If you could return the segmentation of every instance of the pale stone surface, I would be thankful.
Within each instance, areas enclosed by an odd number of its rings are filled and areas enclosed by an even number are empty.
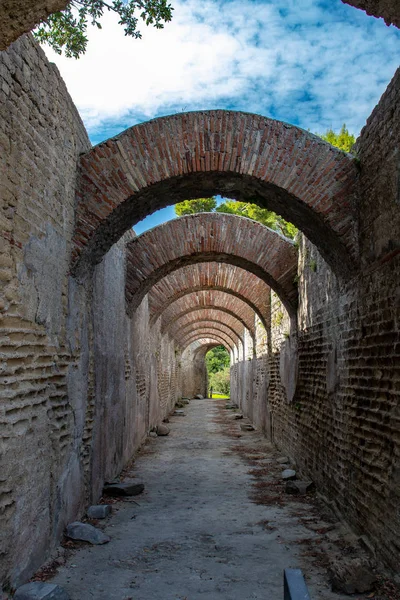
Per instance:
[[[14,596],[14,600],[70,600],[69,596],[65,590],[59,586],[51,583],[35,582],[31,582],[18,588]]]
[[[87,515],[89,518],[96,519],[103,519],[107,517],[112,513],[112,509],[111,505],[92,505],[94,506],[90,506],[87,510]]]
[[[162,445],[155,445],[153,454],[138,457],[133,472],[136,476],[146,480],[151,493],[140,501],[140,507],[121,502],[104,530],[113,537],[108,545],[80,549],[55,576],[53,580],[67,589],[73,600],[86,600],[92,593],[95,600],[119,600],[131,598],[147,600],[161,597],[166,600],[174,600],[178,597],[191,599],[234,600],[274,598],[283,598],[282,572],[287,566],[302,568],[306,571],[311,598],[321,600],[345,600],[345,596],[332,594],[324,569],[313,568],[311,561],[302,556],[303,547],[293,541],[313,536],[299,519],[293,516],[293,500],[286,506],[258,506],[251,501],[253,478],[248,472],[248,463],[230,450],[238,444],[265,450],[265,439],[258,433],[241,440],[227,438],[216,420],[219,414],[215,400],[201,400],[190,405],[186,419],[176,419],[171,426],[173,434],[164,440]],[[262,524],[265,520],[280,529],[265,530]],[[310,510],[303,502],[299,507],[304,511]],[[271,448],[268,453],[273,460],[274,452]],[[229,424],[229,416],[223,411]]]
[[[296,471],[295,471],[291,469],[285,469],[282,473],[282,479],[287,480],[291,480],[296,478]]]

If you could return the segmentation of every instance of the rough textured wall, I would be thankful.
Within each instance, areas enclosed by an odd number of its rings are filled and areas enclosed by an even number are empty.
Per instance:
[[[46,19],[49,14],[63,9],[67,4],[67,0],[2,0],[0,7],[0,50],[4,50],[21,35],[30,31],[39,23]]]
[[[98,499],[104,480],[115,477],[143,440],[150,426],[160,421],[179,393],[180,375],[172,340],[150,329],[147,297],[130,320],[125,313],[125,243],[133,235],[128,233],[107,253],[90,278],[82,285],[69,275],[71,242],[74,226],[76,167],[79,154],[90,147],[86,132],[56,68],[50,64],[30,36],[25,36],[0,55],[0,159],[1,163],[0,304],[0,586],[9,587],[25,582],[47,557],[59,540],[66,524],[80,516],[88,502]],[[159,387],[157,379],[159,373],[163,376]],[[174,373],[166,380],[164,372]],[[160,356],[154,353],[160,347]]]
[[[191,345],[183,351],[181,359],[182,371],[182,397],[192,398],[196,395],[201,393],[205,398],[208,394],[208,389],[207,370],[205,364],[205,356],[210,347],[203,347],[193,350]]]
[[[74,409],[68,397],[67,389],[71,368],[86,369],[71,347],[67,329],[69,252],[74,223],[76,164],[79,154],[90,147],[84,127],[55,66],[48,63],[43,54],[28,35],[0,54],[0,162],[1,166],[0,259],[0,326],[1,330],[0,433],[0,512],[2,525],[0,536],[0,581],[8,574],[15,582],[25,577],[37,566],[59,530],[60,512],[72,512],[76,507],[65,506],[60,499],[66,480],[66,470],[75,481],[81,477],[71,456],[76,455],[75,440],[78,425],[74,423]]]
[[[368,15],[372,15],[376,17],[382,17],[387,25],[392,24],[400,28],[400,6],[398,0],[342,0],[343,2],[355,7],[356,8],[364,10]]]
[[[270,342],[268,364],[269,388],[263,400],[271,414],[272,431],[275,442],[297,461],[302,473],[314,479],[320,492],[332,499],[337,509],[359,533],[368,533],[380,556],[397,569],[399,557],[400,516],[398,510],[400,491],[400,445],[399,430],[400,408],[400,210],[399,163],[400,133],[400,75],[398,71],[368,122],[356,144],[360,163],[360,244],[362,272],[346,286],[340,284],[315,247],[303,238],[300,245],[299,273],[298,348],[298,377],[293,401],[287,402],[280,371],[282,354],[274,343],[274,331],[269,332]]]

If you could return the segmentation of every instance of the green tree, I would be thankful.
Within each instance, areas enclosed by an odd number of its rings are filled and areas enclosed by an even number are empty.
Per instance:
[[[229,395],[230,393],[230,367],[226,367],[222,370],[212,374],[209,378],[209,384],[213,389],[213,393],[218,392],[222,394]]]
[[[246,217],[261,223],[266,226],[274,230],[279,232],[283,235],[290,238],[294,238],[298,230],[294,225],[284,220],[280,215],[252,203],[229,200],[217,207],[217,212],[233,214]]]
[[[209,375],[217,372],[222,370],[226,367],[230,365],[230,359],[229,355],[223,345],[219,345],[208,351],[205,358],[207,370]]]
[[[294,238],[297,232],[297,228],[292,224],[287,222],[280,216],[273,212],[252,203],[233,200],[227,200],[217,208],[217,202],[215,197],[210,198],[202,198],[194,200],[186,200],[175,205],[175,212],[178,216],[182,216],[204,212],[217,212],[233,214],[246,217],[259,222],[278,232],[290,238]]]
[[[332,145],[346,152],[350,152],[356,140],[355,136],[352,134],[350,134],[345,124],[343,124],[341,129],[339,133],[335,133],[332,129],[328,129],[325,134],[318,134],[322,139],[328,142]]]
[[[125,35],[135,38],[142,38],[141,33],[137,28],[139,17],[143,20],[146,25],[152,25],[158,29],[164,28],[164,23],[171,20],[173,7],[164,0],[112,0],[109,4],[101,0],[71,0],[63,11],[51,14],[33,33],[37,40],[42,43],[46,43],[60,55],[64,49],[66,57],[79,58],[86,50],[88,40],[87,35],[87,28],[89,22],[98,28],[102,28],[100,20],[105,10],[115,12],[119,17],[119,24],[124,26]]]
[[[179,216],[185,216],[187,215],[205,212],[211,212],[215,211],[217,204],[216,198],[214,196],[209,198],[200,198],[192,200],[186,200],[179,203],[175,204],[175,213]]]

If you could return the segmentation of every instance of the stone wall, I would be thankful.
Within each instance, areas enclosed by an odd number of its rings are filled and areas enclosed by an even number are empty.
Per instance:
[[[372,15],[376,17],[380,17],[384,19],[386,24],[388,25],[392,24],[400,28],[400,8],[398,0],[341,0],[344,2],[356,8],[364,10],[368,15]]]
[[[71,347],[67,332],[69,252],[74,225],[76,162],[80,153],[91,148],[85,130],[55,66],[48,63],[43,53],[29,37],[25,37],[0,54],[0,150],[1,172],[0,255],[1,365],[0,444],[0,510],[2,526],[0,536],[0,580],[8,575],[12,581],[24,580],[41,561],[59,530],[60,512],[70,513],[77,509],[80,500],[71,500],[72,506],[62,506],[60,495],[67,481],[81,478],[76,466],[75,436],[80,422],[74,423],[74,401],[78,410],[82,410],[76,397],[71,403],[68,392],[71,370],[87,369],[84,356],[80,357]],[[85,294],[76,289],[76,295],[84,298]]]
[[[39,23],[46,19],[49,14],[64,9],[67,4],[67,0],[3,0],[0,5],[0,51],[5,49],[21,35],[30,31]]]
[[[51,553],[59,541],[67,523],[81,516],[87,503],[99,499],[104,481],[115,477],[144,440],[150,428],[160,422],[180,394],[180,371],[173,341],[160,333],[159,327],[150,328],[147,296],[130,319],[125,313],[126,242],[134,235],[129,232],[108,252],[91,277],[79,284],[70,274],[70,255],[74,224],[76,169],[79,155],[91,147],[86,132],[55,65],[48,63],[43,53],[30,36],[25,36],[0,55],[0,159],[1,163],[0,304],[0,587],[9,588],[26,581]]]
[[[181,365],[183,377],[182,378],[182,397],[191,398],[198,394],[200,394],[207,398],[208,392],[208,385],[207,372],[205,364],[205,355],[210,348],[206,346],[203,346],[193,351],[190,345],[182,354]]]
[[[400,188],[400,75],[399,71],[369,119],[356,145],[360,164],[360,226],[359,235],[362,272],[348,284],[339,282],[315,247],[303,237],[300,241],[299,258],[299,299],[296,361],[292,363],[292,370],[297,368],[294,396],[290,402],[282,378],[282,355],[286,340],[279,341],[278,322],[272,318],[268,332],[268,357],[263,372],[269,382],[267,395],[255,395],[255,377],[248,383],[255,403],[261,402],[264,408],[244,406],[257,426],[267,431],[281,449],[295,460],[303,474],[314,479],[320,492],[331,499],[334,507],[356,531],[369,536],[379,556],[396,569],[399,557],[400,514],[398,510],[400,491],[400,440],[399,436],[400,400]],[[262,414],[270,414],[270,428],[266,427]]]

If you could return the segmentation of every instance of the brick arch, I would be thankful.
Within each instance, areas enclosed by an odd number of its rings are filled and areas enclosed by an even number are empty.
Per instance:
[[[71,257],[73,273],[82,278],[128,228],[156,210],[183,200],[216,194],[256,203],[275,211],[294,224],[317,246],[321,254],[336,273],[346,279],[354,272],[354,262],[358,256],[356,222],[357,214],[356,197],[358,172],[355,160],[349,155],[331,146],[316,136],[296,127],[258,115],[221,110],[174,114],[137,125],[98,145],[81,157],[76,202],[76,225]]]
[[[228,316],[232,319],[231,324],[239,331],[240,326],[242,326],[242,330],[247,329],[253,341],[255,337],[255,330],[254,313],[252,313],[252,321],[247,322],[233,311],[226,308],[218,308],[211,306],[205,306],[201,308],[197,307],[188,308],[175,316],[168,322],[163,325],[161,329],[162,333],[168,331],[173,334],[175,324],[180,322],[194,315],[194,319],[200,318],[204,315],[212,316],[210,317],[213,318],[219,315],[224,316]]]
[[[270,295],[270,287],[255,275],[239,267],[223,263],[209,262],[182,267],[165,277],[152,287],[148,297],[151,317],[156,320],[169,304],[189,292],[195,292],[206,290],[226,291],[239,298],[243,299],[265,319],[268,312],[268,299]]]
[[[182,325],[174,334],[174,338],[179,342],[180,339],[189,333],[196,332],[198,329],[211,328],[216,331],[223,333],[229,336],[233,336],[232,340],[238,338],[244,348],[244,343],[243,338],[235,329],[228,325],[222,322],[209,319],[205,319],[201,321],[192,322]]]
[[[235,266],[254,275],[274,289],[291,315],[295,315],[297,304],[297,286],[294,281],[297,274],[297,251],[293,242],[255,221],[234,215],[218,213],[202,213],[172,220],[146,232],[127,243],[126,250],[127,255],[126,284],[125,294],[130,315],[138,307],[144,297],[155,284],[178,269],[200,263],[214,263],[214,272],[218,267],[218,263]],[[230,281],[234,279],[233,270],[225,268],[219,280]],[[192,276],[192,281],[201,280],[196,270],[197,279]],[[190,268],[185,273],[190,280]],[[243,273],[237,284],[239,285],[244,277]],[[246,283],[242,283],[242,288],[247,288]],[[209,275],[205,267],[204,272]]]
[[[190,309],[210,307],[213,308],[225,308],[232,311],[237,316],[248,322],[257,314],[264,326],[267,327],[268,310],[266,306],[263,312],[247,298],[229,289],[220,289],[212,288],[206,289],[200,288],[195,290],[191,289],[183,290],[175,297],[166,301],[165,305],[161,307],[159,312],[153,313],[150,320],[152,326],[161,316],[161,326],[163,330],[169,322],[179,314]]]
[[[179,345],[184,349],[190,342],[200,338],[213,338],[223,345],[228,345],[231,349],[236,348],[239,352],[238,344],[228,335],[212,328],[206,328],[202,329],[199,329],[190,333],[179,341]]]
[[[244,330],[247,329],[245,324],[235,316],[232,311],[228,312],[210,307],[206,309],[199,309],[193,310],[177,317],[172,322],[168,323],[162,331],[163,333],[167,331],[170,335],[174,336],[176,332],[184,326],[190,323],[196,323],[207,320],[214,323],[223,323],[232,329],[239,337],[243,337]],[[253,330],[249,330],[249,335],[254,339],[254,327]]]
[[[183,353],[190,351],[194,353],[201,352],[199,351],[204,351],[204,356],[208,351],[214,347],[222,344],[227,350],[226,343],[219,341],[211,340],[208,338],[199,338],[189,344],[183,351]],[[228,345],[229,350],[233,351],[233,349]]]

